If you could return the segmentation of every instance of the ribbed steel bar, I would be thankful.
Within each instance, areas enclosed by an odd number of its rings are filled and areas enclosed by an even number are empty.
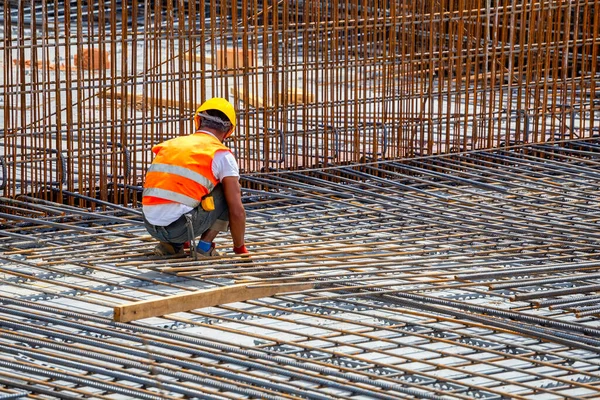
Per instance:
[[[401,200],[390,195],[386,195],[388,196],[385,196],[388,201],[396,201],[400,202]],[[367,196],[371,196],[376,195],[372,192],[374,191],[369,191],[363,190],[365,191],[361,191]],[[557,221],[557,226],[561,227],[564,224],[560,223],[565,221]],[[436,202],[436,200],[432,198],[431,202]],[[489,215],[493,215],[493,213],[486,213],[489,217]],[[421,207],[428,207],[425,205],[421,205]],[[518,225],[518,221],[514,223]],[[492,224],[489,225],[492,226]],[[372,178],[375,179],[377,178]],[[525,203],[520,203],[523,204]]]
[[[468,325],[482,328],[482,334],[465,331],[464,325],[458,325],[454,328],[447,328],[442,332],[438,332],[438,339],[442,342],[450,343],[457,340],[456,336],[449,335],[449,333],[460,334],[463,345],[473,348],[482,349],[487,346],[487,350],[497,354],[506,356],[505,350],[501,348],[498,350],[489,348],[489,331],[485,326],[471,320]],[[600,365],[597,360],[580,358],[576,356],[566,356],[562,347],[552,351],[546,348],[529,348],[529,352],[521,354],[511,354],[511,357],[520,358],[536,357],[536,362],[541,365],[552,366],[566,370],[573,371],[572,367],[568,365],[558,365],[554,362],[546,360],[546,355],[550,359],[554,356],[561,358],[565,357],[571,360]],[[342,312],[348,304],[355,305],[351,312],[360,315],[371,315],[378,309],[371,303],[361,298],[348,300],[338,306],[332,305],[334,303],[323,303],[316,307],[311,307],[303,313],[310,315],[329,310],[329,314],[333,315],[337,312]],[[385,318],[386,325],[385,329],[396,330],[408,327],[415,327],[424,328],[421,333],[412,330],[411,334],[424,338],[430,339],[432,334],[428,327],[426,320],[422,322],[413,321],[409,324],[401,318],[395,317]],[[426,311],[414,309],[402,309],[397,310],[414,316],[432,317]],[[509,347],[515,343],[496,336],[492,341]],[[441,321],[451,322],[456,319],[450,316],[436,316]],[[384,304],[388,307],[395,307],[390,304],[379,302],[379,305]],[[473,344],[469,344],[467,339],[474,339]],[[307,305],[313,305],[309,302],[300,302]],[[343,322],[342,318],[331,317]]]
[[[583,296],[568,297],[556,299],[544,300],[535,300],[532,302],[540,307],[548,307],[551,309],[558,309],[567,308],[596,303],[600,299],[600,295],[595,295],[587,296],[581,295]]]
[[[115,374],[103,367],[101,363],[90,361],[92,359],[121,364],[125,367],[146,370],[152,374],[168,376],[194,383],[201,383],[208,386],[214,386],[222,390],[232,391],[247,396],[259,396],[268,399],[275,399],[279,397],[265,393],[242,388],[234,384],[218,383],[216,379],[210,379],[208,375],[199,378],[191,374],[168,370],[157,365],[149,365],[137,362],[126,361],[121,358],[101,355],[97,353],[84,352],[74,349],[68,352],[76,356],[85,357],[87,360],[86,364],[82,364],[69,357],[58,361],[56,355],[49,355],[44,351],[36,350],[32,351],[22,346],[16,349],[0,346],[8,354],[12,353],[21,354],[47,362],[53,362],[60,365],[87,371],[100,373],[110,376],[114,379],[119,379],[121,374]],[[173,392],[190,396],[198,396],[203,397],[207,396],[205,392],[194,391],[193,389],[184,389],[184,385],[169,385],[166,380],[151,379],[138,377],[131,374],[125,379],[148,386],[153,385]],[[329,396],[312,395],[302,391],[295,391],[295,396],[319,399],[330,399]],[[213,400],[219,397],[207,395]],[[260,385],[265,385],[266,383],[254,381]],[[290,387],[287,391],[294,392]],[[38,346],[42,343],[38,341]]]
[[[329,257],[316,257],[312,255],[294,258],[294,252],[282,255],[287,256],[285,260],[264,258],[257,256],[254,265],[244,265],[239,257],[231,256],[223,259],[218,268],[214,267],[207,261],[199,263],[186,261],[177,262],[175,266],[168,264],[159,264],[154,267],[160,267],[169,272],[175,272],[183,276],[200,276],[207,278],[228,277],[237,270],[240,276],[250,272],[258,276],[278,275],[282,272],[292,272],[296,273],[312,271],[318,271],[319,267],[313,264],[299,265],[303,260],[327,264],[329,271],[344,271],[349,268],[368,267],[376,262],[377,267],[385,268],[385,274],[420,272],[431,270],[438,271],[440,267],[436,265],[431,267],[427,265],[440,260],[439,256],[431,256],[432,260],[414,261],[410,257],[407,261],[391,258],[395,256],[402,256],[404,252],[386,254],[389,260],[379,260],[376,254],[362,254],[358,256],[348,256],[340,249],[340,256],[331,257],[332,253],[328,252]],[[465,268],[470,270],[488,266],[502,266],[510,263],[515,264],[523,264],[527,262],[559,261],[563,259],[573,259],[573,254],[553,258],[545,257],[516,258],[516,260],[504,260],[469,262],[456,262],[446,257],[443,264],[449,269],[442,272],[432,273],[436,276],[448,275]],[[597,269],[598,261],[594,261],[587,265],[592,269]],[[566,264],[556,264],[555,270],[560,270]],[[531,267],[523,268],[519,273],[529,272]],[[579,264],[570,269],[579,269]],[[464,254],[457,258],[465,258]],[[290,267],[282,270],[282,267]],[[585,265],[581,267],[585,269]]]
[[[548,154],[530,152],[532,159],[521,159],[506,177],[500,172],[508,160],[498,154],[520,155],[529,151],[527,145],[507,151],[481,151],[418,159],[418,168],[404,175],[382,162],[304,171],[248,174],[254,184],[267,186],[278,199],[257,189],[244,194],[248,222],[246,240],[252,254],[251,264],[231,253],[228,234],[216,238],[223,255],[214,259],[158,258],[150,254],[155,243],[135,221],[112,221],[111,216],[123,216],[119,210],[93,211],[89,219],[67,207],[57,220],[60,206],[49,201],[42,208],[28,207],[29,197],[11,205],[17,217],[3,222],[7,230],[37,239],[42,246],[30,246],[16,237],[3,239],[0,278],[0,341],[4,360],[22,354],[0,368],[0,386],[9,387],[14,367],[37,380],[40,391],[67,393],[70,386],[90,395],[101,390],[104,395],[131,392],[128,397],[193,395],[220,398],[491,398],[596,398],[600,379],[595,285],[599,283],[596,239],[584,239],[585,230],[592,230],[595,210],[585,203],[595,198],[596,176],[577,171],[583,153],[575,153],[557,169]],[[241,282],[255,287],[302,282],[314,282],[314,290],[166,315],[127,324],[112,322],[112,307],[128,301],[156,298]],[[99,227],[104,239],[86,232],[66,230],[71,226]],[[38,220],[19,220],[30,208],[45,214]],[[70,380],[50,380],[44,363]],[[100,389],[95,378],[101,375],[114,377]],[[556,201],[551,212],[543,208],[545,195]],[[579,285],[589,286],[590,292],[568,295]],[[486,160],[478,177],[473,159]],[[494,185],[510,189],[511,196],[499,195]],[[520,234],[525,226],[539,229],[539,234]],[[437,167],[446,168],[442,177],[428,173]],[[94,370],[86,374],[80,369],[87,362]],[[45,226],[46,221],[59,222],[61,228]],[[574,186],[573,195],[560,198]],[[545,299],[528,298],[532,293]]]
[[[434,164],[417,160],[412,161],[411,164],[415,164],[436,169],[438,172],[447,173],[457,173],[467,177],[463,179],[474,179],[477,181],[486,181],[499,186],[505,190],[507,185],[506,177],[510,175],[511,179],[508,190],[527,190],[536,195],[543,194],[552,196],[544,196],[544,200],[550,203],[562,205],[565,202],[560,199],[554,200],[551,197],[559,197],[577,200],[584,203],[571,202],[568,204],[576,210],[581,209],[580,213],[573,213],[576,215],[594,215],[590,206],[586,206],[586,203],[595,201],[598,198],[593,198],[579,196],[572,193],[557,193],[558,185],[552,185],[543,180],[532,180],[530,176],[526,179],[521,179],[522,185],[517,181],[519,174],[506,171],[490,170],[479,166],[475,168],[468,167],[463,164],[449,162],[445,159],[440,157]],[[456,168],[443,167],[443,165],[449,165]],[[497,176],[494,178],[490,177],[494,172]],[[451,158],[447,159],[451,161],[457,161]],[[527,199],[527,196],[519,196]],[[466,172],[467,169],[473,172]],[[587,210],[587,214],[583,212]]]
[[[224,354],[208,353],[197,348],[188,348],[187,351],[212,359],[225,360],[233,360],[237,357],[243,360],[245,354],[252,354],[253,361],[246,361],[254,368],[264,369],[265,367],[258,363],[259,360],[269,360],[297,366],[299,371],[303,370],[321,372],[326,371],[316,366],[306,365],[292,361],[286,361],[280,357],[276,358],[255,352],[250,352],[230,346],[221,346],[214,341],[209,341],[198,339],[191,337],[185,338],[180,335],[153,329],[144,329],[142,326],[134,329],[139,332],[145,332],[153,336],[158,336],[157,340],[151,337],[145,338],[135,336],[125,333],[121,333],[108,327],[103,328],[90,326],[86,327],[72,322],[64,322],[65,326],[80,327],[95,332],[101,333],[108,337],[119,337],[141,343],[147,346],[156,346],[160,348],[183,350],[181,343],[176,340],[176,338],[193,343],[199,343],[212,349],[227,348],[228,353]],[[369,379],[356,376],[347,376],[343,374],[336,374],[335,371],[328,371],[330,382],[325,379],[319,378],[312,378],[313,380],[330,385],[335,386],[332,377],[338,375],[345,378],[360,382],[368,383]],[[401,393],[405,391],[399,386],[382,382],[370,382],[378,386],[382,386],[388,390],[399,390]],[[437,398],[433,396],[421,392],[408,390],[406,394],[418,394],[426,398]],[[37,318],[50,322],[52,318],[36,315]],[[297,377],[301,377],[304,375],[290,371],[286,373],[291,375]],[[26,316],[26,313],[21,313],[12,309],[11,313]],[[53,334],[62,337],[68,336],[58,333]],[[3,300],[8,303],[16,303],[10,300]],[[311,376],[305,376],[304,378],[311,380]],[[360,388],[355,387],[353,390],[361,391]],[[33,331],[39,331],[39,328],[34,328]],[[286,372],[282,369],[281,374]],[[61,310],[60,313],[67,313]],[[269,366],[269,371],[273,368]]]
[[[367,5],[358,0],[334,0],[325,4],[251,1],[184,1],[162,4],[154,1],[54,2],[46,0],[37,2],[3,1],[0,25],[5,40],[0,44],[3,163],[3,183],[9,196],[26,193],[93,208],[102,202],[138,205],[138,189],[152,157],[151,145],[191,129],[190,118],[198,104],[210,96],[229,97],[239,111],[237,135],[230,140],[244,171],[278,168],[299,169],[325,165],[510,146],[518,143],[553,142],[576,138],[579,143],[596,134],[597,106],[594,83],[598,78],[598,0],[580,0],[555,4],[547,1],[496,6],[481,0],[405,4],[397,1],[379,0]],[[596,151],[593,146],[577,144],[570,152],[579,156]]]
[[[509,176],[508,182],[535,184],[557,189],[561,189],[561,183],[572,183],[571,188],[578,194],[577,185],[583,185],[584,188],[589,188],[589,181],[586,181],[585,174],[579,172],[566,175],[557,176],[556,171],[547,163],[535,158],[529,161],[518,157],[520,153],[513,153],[513,156],[503,155],[498,152],[485,152],[480,154],[476,153],[472,153],[468,155],[456,155],[452,157],[443,158],[445,162],[452,162],[461,168],[472,168],[474,171],[481,170],[486,176],[491,175],[506,182]],[[528,170],[528,175],[524,176],[519,172]],[[558,178],[558,183],[553,180]],[[568,192],[564,195],[569,196]]]
[[[493,283],[489,284],[490,289],[498,290],[499,289],[513,288],[527,286],[533,286],[541,284],[547,284],[561,282],[586,281],[590,279],[596,279],[600,278],[600,273],[590,273],[588,274],[582,274],[566,275],[561,277],[549,278],[527,279],[520,279],[513,282],[501,283]]]
[[[49,368],[37,366],[30,366],[24,363],[5,359],[4,357],[0,357],[0,367],[8,368],[13,371],[19,371],[23,373],[38,375],[53,379],[60,380],[69,381],[77,384],[89,386],[128,396],[135,398],[139,398],[149,400],[157,400],[164,399],[165,395],[157,395],[145,390],[138,390],[121,385],[105,383],[99,379],[92,379],[86,378],[69,373],[58,372]],[[167,396],[168,399],[174,399],[177,397],[171,396]]]
[[[12,391],[8,392],[4,392],[0,395],[0,399],[5,400],[9,400],[22,398],[28,395],[31,392],[25,391],[19,391],[15,392]]]
[[[28,377],[27,381],[23,380],[23,376],[2,371],[0,375],[0,383],[8,387],[12,387],[25,390],[30,393],[34,393],[43,395],[56,396],[58,390],[63,390],[65,386],[55,383],[51,383],[47,381],[36,379],[32,377]],[[73,395],[65,393],[61,393],[61,397],[67,400],[76,400],[84,396],[90,395],[90,393],[73,388],[69,388],[72,393],[76,393],[79,395]],[[105,400],[109,398],[96,393],[95,396],[103,400]],[[47,389],[43,388],[43,385],[49,385],[53,389]]]

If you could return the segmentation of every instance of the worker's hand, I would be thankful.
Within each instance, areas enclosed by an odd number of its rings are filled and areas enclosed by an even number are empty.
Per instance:
[[[252,264],[253,262],[251,258],[250,253],[245,246],[246,245],[244,245],[237,247],[233,247],[233,249],[234,253],[241,256],[241,257],[237,262],[244,264]]]
[[[245,245],[242,245],[238,247],[233,247],[233,250],[235,254],[249,254],[249,252],[246,247]]]

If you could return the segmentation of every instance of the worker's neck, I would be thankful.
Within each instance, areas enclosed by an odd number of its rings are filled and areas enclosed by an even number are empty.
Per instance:
[[[224,138],[224,134],[218,132],[218,131],[208,128],[201,128],[197,130],[196,133],[206,133],[211,135],[215,137],[220,141],[223,142]]]

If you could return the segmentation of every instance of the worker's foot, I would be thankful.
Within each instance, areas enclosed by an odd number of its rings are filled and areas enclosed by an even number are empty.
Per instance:
[[[194,251],[198,256],[203,257],[217,257],[221,255],[216,251],[216,247],[215,243],[212,243],[210,248],[207,252],[201,249],[197,246],[190,251]]]
[[[181,244],[177,244],[166,242],[160,242],[154,249],[154,254],[158,256],[174,256],[172,255],[180,256],[184,255],[183,247]]]

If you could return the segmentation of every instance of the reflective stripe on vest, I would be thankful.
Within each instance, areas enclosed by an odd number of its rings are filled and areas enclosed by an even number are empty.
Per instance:
[[[152,151],[156,156],[149,168],[145,179],[142,204],[147,205],[164,204],[170,202],[180,203],[195,208],[199,205],[203,196],[213,191],[219,181],[212,172],[212,165],[217,151],[231,151],[215,137],[207,133],[197,133],[191,135],[174,138],[153,146]]]
[[[215,186],[209,179],[202,175],[196,172],[191,170],[184,167],[173,165],[165,164],[153,164],[149,167],[148,172],[160,172],[172,174],[180,176],[191,180],[206,188],[209,193],[213,190]],[[157,196],[153,194],[151,195],[157,197],[163,197],[161,196]],[[166,198],[169,200],[174,200],[170,198]]]
[[[185,195],[172,191],[164,189],[156,188],[147,188],[143,190],[143,196],[150,196],[157,197],[176,202],[186,205],[195,209],[201,202],[195,199]]]

